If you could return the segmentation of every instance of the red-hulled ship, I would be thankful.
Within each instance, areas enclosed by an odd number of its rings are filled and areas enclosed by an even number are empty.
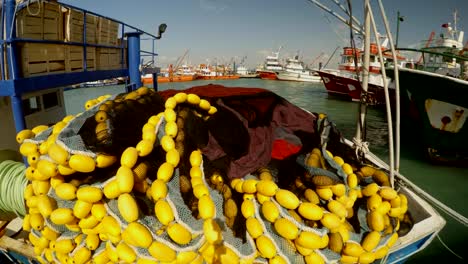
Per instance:
[[[325,69],[318,71],[329,94],[342,97],[354,101],[360,101],[362,90],[358,76],[362,79],[362,74],[361,55],[362,51],[358,49],[349,47],[345,47],[341,56],[342,60],[337,70],[333,70]],[[381,67],[378,55],[378,49],[376,44],[372,42],[370,49],[369,79],[368,90],[366,98],[366,102],[375,105],[385,104],[385,98],[383,86],[383,81],[381,73]],[[392,59],[389,55],[385,54],[384,53],[385,63],[390,63]],[[394,89],[389,89],[391,99],[394,96]],[[404,57],[397,57],[398,60],[404,60]]]

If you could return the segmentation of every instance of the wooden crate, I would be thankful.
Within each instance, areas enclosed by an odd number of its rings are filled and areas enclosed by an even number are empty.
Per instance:
[[[121,49],[115,48],[96,48],[96,64],[97,70],[104,70],[121,69],[122,67],[126,67],[126,61],[124,61],[124,66],[122,66],[122,58]]]
[[[65,13],[64,17],[64,21],[65,41],[70,42],[83,42],[84,13],[83,12],[71,9],[68,9]],[[96,35],[98,22],[98,18],[94,15],[86,14],[86,43],[95,44],[97,43],[97,39]]]
[[[119,25],[118,23],[105,18],[100,17],[98,20],[97,41],[98,44],[107,45],[117,45],[118,41],[118,35]]]
[[[18,11],[16,17],[17,37],[20,38],[43,39],[48,40],[63,40],[63,21],[61,7],[57,3],[45,2],[34,2],[29,5],[29,12],[27,7]]]
[[[68,50],[66,45],[54,44],[32,43],[21,43],[19,47],[21,62],[21,76],[26,77],[42,75],[63,73],[69,70],[68,61]]]
[[[68,65],[67,71],[73,72],[78,71],[83,71],[84,69],[83,56],[83,51],[84,53],[83,47],[79,46],[68,46]],[[87,69],[88,71],[92,71],[96,70],[96,48],[94,47],[87,47],[87,56],[86,60],[87,64]]]

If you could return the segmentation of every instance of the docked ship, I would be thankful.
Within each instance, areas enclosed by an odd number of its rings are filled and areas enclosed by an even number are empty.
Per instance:
[[[245,62],[246,56],[244,56],[241,61],[240,64],[235,70],[237,74],[241,78],[255,78],[259,77],[259,74],[255,72],[250,71],[245,65]]]
[[[256,73],[260,75],[258,76],[262,79],[273,80],[277,80],[277,74],[283,70],[284,69],[282,65],[280,64],[279,59],[279,54],[282,47],[280,45],[280,47],[277,52],[273,52],[273,54],[272,55],[268,55],[265,59],[265,61],[261,68],[257,68]]]
[[[400,49],[420,56],[421,63],[416,64],[414,68],[399,68],[399,80],[402,102],[402,110],[407,118],[407,123],[411,124],[407,132],[416,132],[422,136],[422,142],[424,150],[430,160],[436,163],[466,165],[468,161],[468,126],[466,121],[468,114],[468,57],[468,43],[463,47],[464,32],[457,29],[457,17],[455,11],[453,24],[447,23],[442,25],[443,30],[437,39],[423,41],[429,44],[420,49]],[[387,74],[393,77],[393,68],[387,68]],[[418,129],[414,130],[416,123]]]
[[[337,96],[357,102],[361,100],[362,90],[359,79],[362,79],[362,68],[361,57],[364,52],[360,49],[349,47],[344,47],[341,56],[341,61],[337,70],[322,69],[318,71],[318,73],[322,79],[329,95]],[[365,96],[365,99],[368,104],[375,105],[380,105],[385,104],[385,96],[383,86],[383,81],[381,73],[381,64],[378,58],[378,49],[376,43],[371,43],[370,48],[370,54],[369,77],[368,90]],[[384,54],[385,64],[392,64],[392,59],[390,55],[386,53]],[[394,89],[389,89],[390,97],[394,99]],[[401,56],[397,56],[398,61],[403,61],[406,59]],[[383,47],[387,46],[384,43]],[[400,64],[403,65],[404,61]]]
[[[310,70],[305,67],[303,62],[299,60],[299,56],[295,54],[294,58],[288,58],[285,65],[284,70],[277,74],[277,78],[280,80],[290,81],[309,82],[320,82],[321,78],[318,73],[314,70]]]

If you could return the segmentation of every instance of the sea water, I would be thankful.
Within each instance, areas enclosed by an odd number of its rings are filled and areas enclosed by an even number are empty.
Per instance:
[[[351,139],[355,136],[358,117],[358,104],[329,96],[322,83],[315,83],[275,81],[256,79],[237,79],[239,80],[200,81],[159,84],[158,90],[174,89],[179,90],[212,83],[232,87],[256,87],[270,90],[285,98],[294,104],[311,112],[324,113],[331,119],[346,138]],[[425,158],[423,149],[419,144],[417,133],[408,133],[408,129],[417,129],[409,127],[402,130],[401,157],[400,170],[402,174],[428,193],[464,216],[468,216],[468,169],[444,166],[431,165]],[[383,160],[388,163],[388,126],[384,109],[368,108],[367,113],[365,133],[371,151]],[[125,92],[124,85],[113,86],[84,88],[69,90],[65,92],[65,102],[67,114],[76,114],[84,110],[84,103],[88,100],[106,94],[115,94]],[[448,223],[439,235],[443,242],[452,250],[467,261],[468,259],[467,245],[468,241],[468,228],[457,222],[441,211],[442,215]],[[465,262],[455,256],[436,238],[429,247],[409,259],[408,263],[431,263],[441,261],[448,263],[460,263]]]

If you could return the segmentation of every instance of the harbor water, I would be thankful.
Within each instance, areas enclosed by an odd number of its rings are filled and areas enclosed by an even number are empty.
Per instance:
[[[298,106],[312,112],[327,114],[330,119],[335,122],[338,128],[346,138],[352,139],[356,130],[359,104],[329,97],[323,84],[297,82],[275,81],[270,81],[258,79],[239,79],[237,80],[209,81],[200,81],[159,84],[159,90],[174,89],[178,90],[212,83],[232,87],[255,87],[268,89],[278,94]],[[415,128],[408,127],[402,130],[401,159],[400,172],[426,192],[462,215],[468,216],[467,198],[468,194],[468,168],[464,168],[432,165],[424,158],[424,154],[420,146]],[[446,220],[447,224],[439,235],[429,247],[409,259],[408,263],[430,263],[443,261],[445,263],[466,263],[468,256],[467,246],[468,240],[468,228],[439,211]],[[367,114],[367,123],[366,132],[371,151],[387,162],[388,158],[388,133],[385,110],[369,108]],[[84,110],[84,103],[88,100],[104,94],[117,94],[125,91],[124,85],[74,89],[66,91],[64,96],[67,114],[76,114]],[[409,129],[413,129],[412,133],[408,133]],[[459,255],[452,254],[450,250]]]

